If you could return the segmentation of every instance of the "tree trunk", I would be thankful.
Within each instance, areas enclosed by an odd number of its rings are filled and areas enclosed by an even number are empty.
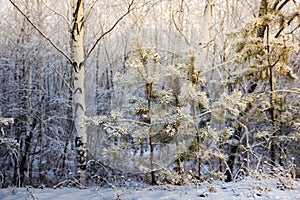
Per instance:
[[[271,121],[273,127],[273,131],[272,136],[273,140],[271,142],[270,157],[272,165],[275,165],[276,161],[276,149],[275,138],[277,134],[276,125],[276,112],[274,102],[275,81],[274,76],[274,68],[272,64],[271,65],[270,57],[268,57],[269,75],[270,75],[269,80],[270,92],[271,90],[270,97],[270,110],[269,108]],[[270,41],[270,33],[269,26],[267,26],[267,50],[268,54],[270,53],[270,49],[269,45]]]
[[[28,171],[29,171],[29,166],[28,162],[30,154],[30,148],[33,137],[33,132],[36,125],[36,120],[34,120],[32,126],[31,125],[31,130],[29,130],[28,134],[26,134],[24,141],[24,148],[23,153],[21,157],[20,166],[20,182],[21,186],[24,186],[25,180],[25,172]],[[29,182],[30,186],[32,184],[31,181],[33,181],[29,178]],[[29,174],[29,176],[30,178],[31,174]]]
[[[149,83],[146,83],[146,91],[148,106],[148,112],[147,116],[149,121],[149,126],[150,126],[149,130],[149,134],[150,152],[150,161],[151,179],[151,184],[154,185],[156,184],[156,181],[154,167],[154,148],[155,146],[153,140],[151,125],[151,99],[153,86],[153,82]]]
[[[84,119],[86,107],[85,104],[84,81],[85,77],[84,58],[85,60],[84,49],[84,0],[74,0],[73,3],[74,8],[73,21],[73,27],[71,33],[72,50],[73,62],[72,64],[75,70],[74,77],[74,96],[73,103],[74,119],[75,127],[77,134],[75,141],[75,145],[77,156],[77,172],[80,183],[84,185],[85,183],[85,174],[87,155],[86,147],[87,141],[87,130]]]
[[[39,139],[40,150],[39,161],[39,180],[42,185],[42,179],[43,167],[43,163],[44,145],[44,101],[44,96],[43,92],[44,90],[42,81],[41,81],[40,82],[39,84],[40,94],[40,102],[39,108],[40,122],[40,132],[38,137]],[[42,77],[40,73],[40,81],[41,80],[42,80]]]
[[[229,154],[227,162],[228,168],[225,173],[226,177],[225,182],[229,182],[233,181],[233,174],[235,163],[236,156],[238,149],[239,144],[234,144],[229,146]],[[235,131],[232,137],[234,141],[239,141],[242,128],[239,126]]]
[[[272,125],[274,129],[273,133],[272,134],[272,138],[276,138],[276,129],[275,125],[276,115],[276,111],[274,107],[273,94],[273,92],[275,89],[274,69],[272,68],[274,68],[271,62],[270,57],[268,57],[268,61],[269,69],[268,67],[269,80],[270,92],[271,90],[270,99],[270,107],[269,111]],[[266,34],[266,42],[267,44],[266,49],[268,54],[270,53],[270,49],[269,45],[270,41],[270,30],[268,24],[262,24],[259,28],[257,32],[257,37],[260,37],[263,41],[265,37]],[[268,1],[266,0],[262,0],[260,5],[259,14],[260,17],[267,15],[268,11]],[[270,156],[271,162],[274,166],[275,165],[276,159],[276,145],[273,140],[271,144],[270,151]],[[278,3],[275,3],[274,8],[276,8],[277,4]]]
[[[200,132],[197,120],[196,111],[196,104],[195,106],[196,102],[194,101],[193,100],[191,107],[193,119],[196,133],[197,148],[198,154],[201,150],[201,146],[200,145],[202,141],[201,140]],[[200,155],[199,154],[196,162],[198,162],[198,178],[201,180],[203,178],[202,173],[203,163],[202,159]]]
[[[268,8],[268,1],[266,0],[262,0],[260,5],[259,12],[259,17],[261,17],[267,14]],[[265,33],[266,28],[266,24],[262,24],[257,31],[257,37],[259,37],[263,40]]]

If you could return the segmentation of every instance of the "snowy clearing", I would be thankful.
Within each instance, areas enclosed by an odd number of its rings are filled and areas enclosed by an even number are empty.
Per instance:
[[[149,200],[153,199],[164,200],[177,200],[212,199],[216,200],[231,199],[270,199],[293,200],[300,200],[300,182],[291,180],[282,180],[274,178],[265,177],[263,180],[248,178],[235,182],[227,183],[223,183],[219,181],[215,181],[211,183],[206,182],[195,184],[191,184],[183,186],[176,186],[170,185],[135,187],[134,186],[118,188],[117,189],[109,188],[92,187],[88,189],[68,188],[51,189],[19,188],[8,188],[0,190],[0,200],[20,200],[29,199],[50,200],[54,199],[65,200],[81,200],[85,199],[98,200],[122,199],[127,200]]]

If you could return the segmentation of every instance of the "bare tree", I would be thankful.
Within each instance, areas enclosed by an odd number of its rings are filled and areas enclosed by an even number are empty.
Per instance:
[[[87,139],[86,124],[84,119],[86,110],[85,99],[84,81],[85,79],[85,70],[84,65],[86,60],[91,54],[101,39],[112,31],[123,18],[130,13],[133,8],[134,1],[130,1],[127,11],[106,31],[100,35],[92,46],[90,50],[89,49],[85,55],[84,42],[84,32],[85,26],[84,22],[86,21],[84,14],[84,0],[76,0],[72,1],[73,13],[72,25],[71,38],[72,51],[71,55],[70,55],[56,45],[18,6],[13,0],[10,0],[11,4],[20,12],[34,29],[44,38],[60,53],[70,62],[76,73],[74,73],[74,94],[73,107],[75,127],[77,132],[77,136],[75,139],[75,144],[77,151],[77,158],[79,170],[78,169],[80,183],[85,184],[86,155],[86,148]]]

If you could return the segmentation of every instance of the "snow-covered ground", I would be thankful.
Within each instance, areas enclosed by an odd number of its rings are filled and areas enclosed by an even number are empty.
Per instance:
[[[92,187],[88,189],[68,188],[51,189],[19,188],[8,188],[0,190],[0,200],[25,200],[29,199],[48,200],[110,200],[114,199],[133,200],[192,200],[203,199],[224,200],[228,199],[232,200],[251,199],[269,199],[292,200],[300,200],[300,182],[291,180],[266,177],[262,177],[262,179],[248,178],[236,182],[224,183],[217,181],[211,182],[213,183],[206,182],[195,184],[188,184],[184,186],[163,185],[159,186],[136,186],[132,185],[125,187],[115,189],[106,187],[104,188],[96,187]]]

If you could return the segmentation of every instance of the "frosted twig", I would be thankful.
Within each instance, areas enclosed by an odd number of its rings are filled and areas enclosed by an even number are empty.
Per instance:
[[[18,11],[23,17],[24,15],[24,17],[35,30],[45,39],[60,53],[71,63],[73,63],[73,61],[70,56],[57,46],[48,36],[41,31],[39,27],[36,27],[38,26],[34,24],[32,20],[30,20],[28,16],[17,6],[13,0],[9,0],[11,3]]]
[[[53,186],[54,189],[57,189],[59,187],[65,187],[65,185],[70,184],[70,183],[77,186],[78,188],[83,189],[87,189],[87,187],[83,185],[77,180],[76,179],[72,180],[68,179],[68,180],[63,181]]]
[[[113,30],[125,16],[126,16],[133,10],[132,5],[133,7],[134,0],[132,0],[128,7],[127,12],[122,15],[113,25],[112,27],[107,30],[107,31],[100,35],[89,51],[87,52],[84,62],[87,60],[95,48],[102,39],[105,36]]]

